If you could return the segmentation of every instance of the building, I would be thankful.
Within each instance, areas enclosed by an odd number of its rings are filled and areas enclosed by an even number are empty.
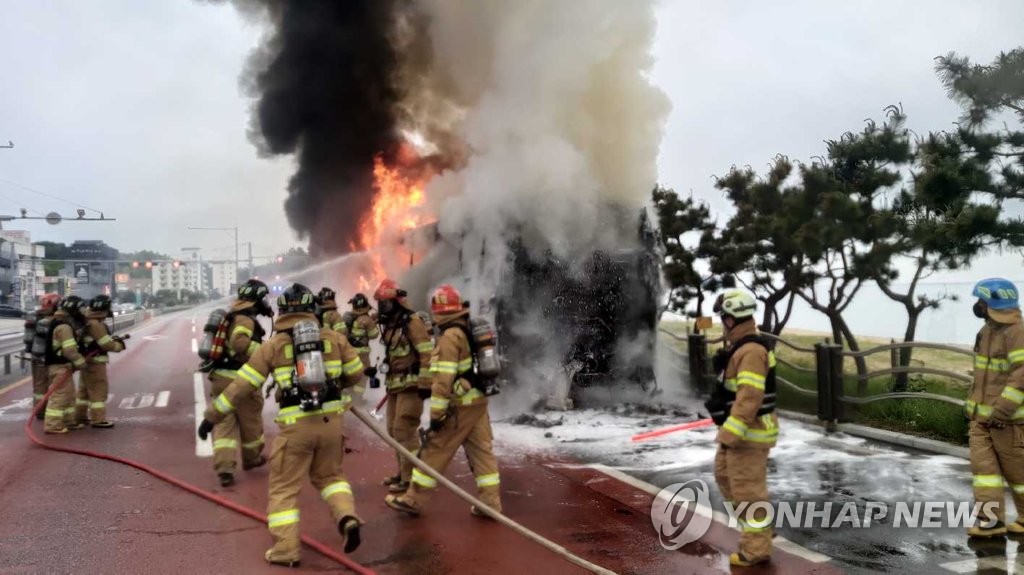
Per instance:
[[[61,275],[71,277],[71,293],[85,299],[90,299],[101,294],[112,295],[116,285],[116,261],[119,256],[118,250],[107,245],[103,242],[98,240],[79,240],[70,245],[68,249],[68,260]]]
[[[24,310],[34,309],[39,297],[45,293],[43,278],[45,274],[42,260],[45,256],[45,247],[31,243],[30,232],[17,230],[0,230],[0,302]]]
[[[208,267],[200,261],[190,261],[154,263],[152,270],[152,290],[154,294],[162,290],[167,290],[195,292],[203,292],[209,284],[208,278],[204,278],[203,267]]]
[[[210,263],[211,277],[210,289],[222,297],[230,296],[234,294],[238,284],[237,275],[237,269],[234,261]]]

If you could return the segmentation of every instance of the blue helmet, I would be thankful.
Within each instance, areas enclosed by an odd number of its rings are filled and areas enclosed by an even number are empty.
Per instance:
[[[975,286],[972,292],[974,296],[982,300],[991,310],[1002,310],[1019,308],[1018,293],[1017,288],[1013,282],[1003,278],[990,278],[979,281]]]

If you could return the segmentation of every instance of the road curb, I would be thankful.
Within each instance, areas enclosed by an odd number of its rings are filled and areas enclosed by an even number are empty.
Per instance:
[[[949,444],[944,442],[883,429],[874,428],[862,425],[846,423],[841,423],[836,426],[836,430],[854,436],[942,455],[957,457],[965,460],[969,459],[969,448]],[[813,416],[801,413],[784,410],[779,410],[779,414],[783,417],[804,423],[824,427],[824,423]]]

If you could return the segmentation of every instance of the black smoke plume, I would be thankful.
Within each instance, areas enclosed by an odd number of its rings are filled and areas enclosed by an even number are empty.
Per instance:
[[[372,168],[375,155],[382,154],[386,162],[397,152],[400,138],[396,125],[397,106],[401,95],[394,83],[400,60],[390,38],[396,14],[405,0],[235,0],[242,13],[263,15],[271,26],[262,43],[251,56],[242,83],[247,93],[255,99],[249,135],[261,152],[270,155],[295,154],[298,168],[289,183],[285,208],[290,225],[303,237],[309,239],[311,252],[323,254],[347,252],[356,246],[359,217],[370,208],[372,196]]]

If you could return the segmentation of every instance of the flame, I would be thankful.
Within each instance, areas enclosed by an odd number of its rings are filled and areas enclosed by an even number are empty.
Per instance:
[[[388,275],[386,270],[406,265],[411,255],[401,246],[401,239],[406,232],[435,222],[436,218],[425,210],[425,186],[434,173],[420,159],[410,146],[402,146],[393,165],[387,165],[381,155],[375,156],[373,172],[375,194],[372,203],[370,212],[361,220],[359,231],[359,247],[370,255],[372,269],[371,278],[361,274],[358,282],[362,290],[370,290],[382,279]],[[389,256],[389,262],[382,261],[385,253]]]

